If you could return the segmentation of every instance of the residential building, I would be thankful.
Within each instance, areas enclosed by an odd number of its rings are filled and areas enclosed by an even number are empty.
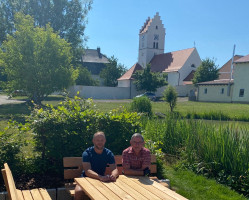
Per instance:
[[[134,67],[140,66],[144,68],[147,64],[151,64],[151,71],[153,72],[168,73],[168,83],[173,86],[183,86],[187,85],[192,84],[191,78],[193,78],[193,74],[200,65],[201,61],[200,57],[196,48],[190,48],[182,50],[165,53],[164,54],[165,38],[166,31],[158,13],[152,19],[148,18],[142,27],[139,32],[139,43],[138,62],[132,66],[130,70],[124,75],[118,79],[118,87],[125,87],[132,84],[134,78],[131,73],[135,73]],[[194,85],[190,88],[189,85],[184,92],[180,96],[185,96],[189,94],[190,89],[194,89]],[[159,96],[161,96],[161,92],[165,89],[159,89]],[[182,88],[181,91],[184,91]]]
[[[232,71],[231,68],[231,59],[225,64],[221,68],[220,72],[227,72],[225,73],[220,73],[219,79],[211,81],[199,83],[198,86],[198,95],[197,97],[198,101],[215,102],[240,102],[249,103],[249,86],[248,82],[249,70],[249,55],[243,57],[241,56],[234,56],[234,61]],[[231,76],[232,73],[232,78]]]

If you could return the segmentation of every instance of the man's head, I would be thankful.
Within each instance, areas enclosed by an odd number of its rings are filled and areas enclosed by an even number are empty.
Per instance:
[[[106,140],[104,132],[98,131],[100,132],[96,132],[93,136],[93,140],[92,141],[94,145],[94,148],[99,151],[103,150],[104,148],[104,147]]]
[[[130,142],[131,145],[133,150],[134,150],[137,155],[141,150],[144,145],[145,141],[144,143],[144,139],[142,135],[138,133],[136,133],[132,135]]]

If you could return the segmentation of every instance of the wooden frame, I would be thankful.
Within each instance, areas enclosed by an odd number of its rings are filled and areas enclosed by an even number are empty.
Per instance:
[[[75,178],[76,178],[80,177],[83,170],[82,161],[82,157],[65,157],[63,158],[64,174],[64,179],[67,180],[72,180]],[[123,169],[122,164],[122,155],[116,155],[115,158],[115,162],[120,175],[121,174],[122,174]],[[151,164],[150,169],[152,174],[156,174],[157,172],[156,157],[153,153],[151,156]],[[76,184],[75,183],[71,181],[71,182],[65,184],[65,186],[67,190],[70,194],[72,196],[74,196],[75,192],[74,189]],[[105,174],[110,174],[111,172],[110,167],[107,166]],[[156,181],[159,181],[156,176],[152,178]]]
[[[29,190],[20,190],[16,189],[15,183],[13,178],[12,173],[7,163],[4,164],[4,169],[1,170],[4,179],[5,185],[7,189],[9,200],[48,200],[52,200],[46,189],[40,188]]]

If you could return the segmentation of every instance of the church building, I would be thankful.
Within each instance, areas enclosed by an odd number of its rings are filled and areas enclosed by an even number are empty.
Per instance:
[[[132,87],[131,85],[134,78],[134,73],[138,70],[145,68],[147,64],[151,64],[151,71],[153,72],[168,73],[168,83],[173,86],[183,86],[187,85],[192,84],[193,75],[197,68],[201,64],[201,60],[196,48],[191,48],[165,53],[164,54],[165,46],[165,40],[166,30],[160,18],[159,13],[157,13],[152,19],[150,18],[147,19],[142,27],[139,32],[139,41],[138,62],[133,65],[123,76],[118,79],[118,87]],[[190,91],[186,91],[184,95],[189,92]]]

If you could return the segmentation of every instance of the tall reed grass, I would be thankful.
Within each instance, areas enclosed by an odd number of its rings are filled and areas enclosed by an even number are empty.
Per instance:
[[[148,120],[144,125],[144,135],[147,140],[151,140],[159,144],[158,148],[161,148],[164,153],[180,156],[184,159],[186,163],[200,173],[204,172],[211,176],[216,177],[220,182],[224,182],[226,183],[240,192],[249,195],[249,132],[248,130],[231,126],[221,126],[216,123],[212,124],[208,124],[195,120],[181,119],[174,115],[167,115],[165,119],[158,119]]]

